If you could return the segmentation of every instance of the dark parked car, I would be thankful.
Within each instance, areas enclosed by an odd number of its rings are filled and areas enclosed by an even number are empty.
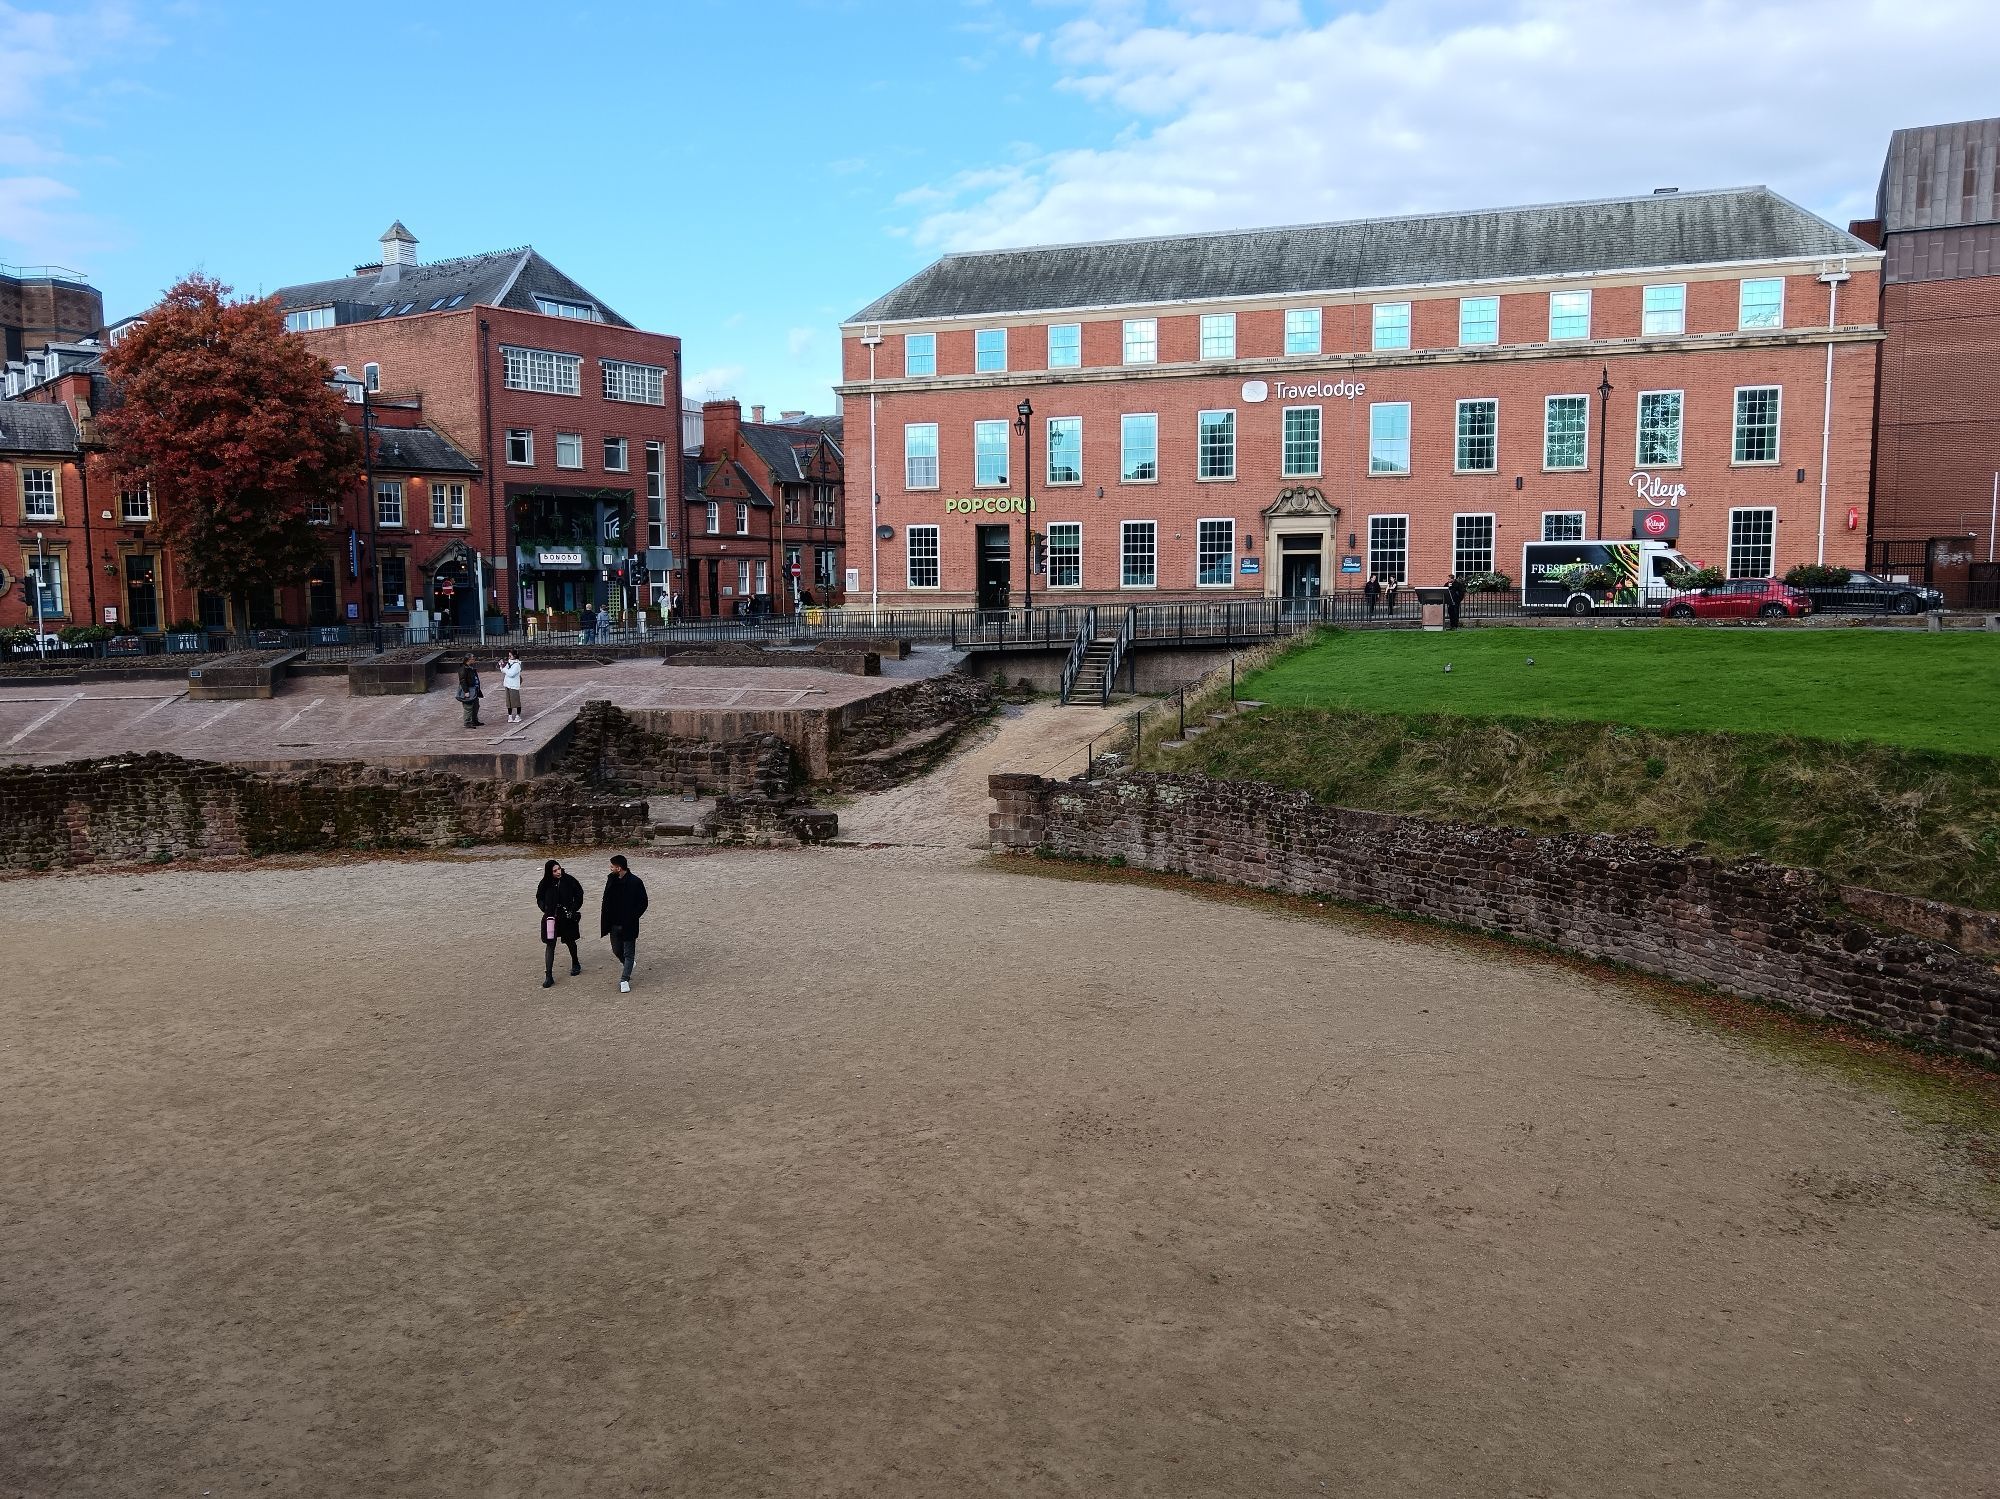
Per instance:
[[[1813,612],[1813,601],[1803,592],[1774,579],[1735,579],[1701,589],[1673,600],[1664,607],[1663,613],[1670,619],[1761,617],[1766,618],[1802,617]]]
[[[1893,581],[1870,573],[1854,571],[1844,588],[1810,587],[1805,590],[1819,612],[1878,612],[1910,615],[1945,608],[1940,591],[1925,585]]]

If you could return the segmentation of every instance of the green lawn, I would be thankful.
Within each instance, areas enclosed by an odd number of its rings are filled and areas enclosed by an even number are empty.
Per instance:
[[[1843,741],[1865,740],[1964,754],[2000,756],[2000,635],[1858,629],[1813,631],[1708,628],[1560,629],[1482,628],[1451,633],[1334,632],[1248,679],[1242,694],[1277,705],[1618,722],[1652,728],[1770,733]]]

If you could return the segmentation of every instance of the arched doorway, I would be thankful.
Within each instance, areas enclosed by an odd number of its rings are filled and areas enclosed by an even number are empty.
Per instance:
[[[1261,514],[1266,526],[1265,593],[1304,608],[1314,607],[1313,601],[1334,586],[1340,508],[1329,503],[1316,487],[1296,486],[1285,489]]]
[[[436,626],[442,630],[476,633],[479,626],[479,581],[470,550],[462,542],[454,542],[429,563],[428,603]]]

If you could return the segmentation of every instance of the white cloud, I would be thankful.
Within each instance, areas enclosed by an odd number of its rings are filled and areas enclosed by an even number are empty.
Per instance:
[[[1661,5],[1657,0],[1390,0],[1309,25],[1291,0],[1164,0],[1150,12],[1139,0],[1095,0],[1060,28],[1044,55],[1069,66],[1055,84],[1098,105],[1113,131],[1109,144],[995,162],[902,194],[916,243],[939,250],[1050,242],[1626,194],[1666,185],[1693,187],[1763,182],[1835,219],[1867,214],[1891,129],[1991,113],[1991,60],[2000,54],[2000,8],[1982,0],[1893,5],[1884,0],[1740,0]]]
[[[716,399],[728,394],[739,386],[746,372],[746,366],[737,364],[716,366],[686,374],[683,379],[684,394],[699,399]]]
[[[807,326],[796,326],[788,329],[786,337],[788,354],[794,362],[802,360],[814,351],[820,337],[820,330]]]

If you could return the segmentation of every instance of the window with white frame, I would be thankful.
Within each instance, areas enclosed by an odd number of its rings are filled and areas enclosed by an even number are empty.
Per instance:
[[[601,361],[603,392],[606,399],[629,403],[664,405],[665,370],[661,367],[606,359]]]
[[[1679,465],[1682,461],[1683,393],[1679,391],[1647,391],[1639,394],[1636,466],[1643,468]]]
[[[904,372],[906,377],[929,377],[936,375],[936,335],[932,333],[904,335]]]
[[[1082,435],[1082,419],[1078,417],[1048,418],[1047,427],[1047,468],[1046,483],[1050,485],[1072,485],[1081,483]]]
[[[1052,324],[1048,329],[1047,340],[1047,364],[1050,369],[1081,367],[1081,325],[1076,323]]]
[[[973,427],[975,462],[975,484],[979,486],[1003,486],[1008,483],[1010,440],[1010,425],[1006,420],[974,422]]]
[[[751,565],[748,560],[739,560],[736,565],[737,578],[736,583],[736,591],[739,596],[748,596],[750,592],[750,575]]]
[[[1583,470],[1588,465],[1589,396],[1578,394],[1546,397],[1543,468],[1553,471]]]
[[[1205,360],[1232,359],[1236,353],[1236,316],[1232,313],[1202,315],[1200,321],[1200,357]]]
[[[1081,586],[1081,522],[1051,522],[1047,532],[1047,586],[1051,588],[1076,588]]]
[[[317,497],[306,500],[306,517],[309,525],[333,525],[335,506],[332,500],[322,497]]]
[[[607,436],[602,439],[603,468],[610,472],[625,472],[628,468],[628,447],[627,438]]]
[[[1495,516],[1491,514],[1459,514],[1454,517],[1453,552],[1453,572],[1461,578],[1474,574],[1493,572],[1495,556]]]
[[[735,524],[736,534],[740,536],[747,536],[750,532],[750,506],[744,502],[738,502],[735,507]]]
[[[380,391],[380,369],[379,364],[371,362],[364,364],[363,372],[363,382],[365,390],[372,392]]]
[[[532,466],[534,460],[533,429],[507,429],[505,436],[506,444],[506,463],[516,466]]]
[[[1404,515],[1369,516],[1367,576],[1379,578],[1392,578],[1400,582],[1407,581],[1408,545],[1408,517]]]
[[[1317,406],[1285,408],[1282,414],[1282,474],[1287,477],[1317,476],[1320,472],[1322,437],[1322,409]]]
[[[1235,475],[1235,412],[1231,410],[1202,411],[1198,415],[1198,478],[1203,479],[1233,479]]]
[[[1128,521],[1121,524],[1121,587],[1154,587],[1157,580],[1157,523],[1150,520]]]
[[[21,511],[23,521],[55,521],[59,514],[56,469],[46,467],[24,467],[20,469]]]
[[[1459,304],[1459,332],[1458,341],[1461,346],[1494,345],[1498,343],[1499,321],[1499,300],[1497,296],[1461,298]]]
[[[150,484],[142,483],[133,488],[120,489],[120,513],[125,524],[144,524],[154,519]]]
[[[602,314],[594,304],[580,301],[537,295],[534,299],[537,310],[543,314],[571,320],[599,322],[603,321]]]
[[[1745,465],[1774,464],[1779,461],[1779,425],[1781,392],[1778,386],[1739,387],[1735,393],[1732,463]]]
[[[65,616],[62,557],[60,553],[43,552],[27,554],[25,571],[35,582],[41,617],[46,618]]]
[[[665,446],[662,441],[648,440],[645,445],[645,493],[649,500],[664,500],[664,458]]]
[[[334,308],[328,305],[288,312],[283,319],[286,331],[298,332],[335,327],[336,317]]]
[[[1152,318],[1123,320],[1123,363],[1128,365],[1156,363],[1157,358],[1157,320]]]
[[[1462,473],[1489,473],[1497,471],[1497,399],[1479,398],[1457,401],[1456,406],[1455,471]]]
[[[1642,292],[1642,334],[1649,336],[1679,335],[1685,332],[1686,285],[1682,284],[1646,285]]]
[[[1155,482],[1158,478],[1157,449],[1157,433],[1158,419],[1156,414],[1126,414],[1121,417],[1121,482]]]
[[[755,591],[757,595],[763,595],[769,593],[768,578],[768,560],[760,558],[755,562]]]
[[[1322,351],[1322,308],[1287,308],[1284,327],[1284,352],[1288,355],[1316,355]]]
[[[1197,520],[1197,585],[1203,587],[1219,587],[1232,586],[1234,581],[1234,520],[1230,518],[1212,518]]]
[[[1375,303],[1372,312],[1372,348],[1379,351],[1410,348],[1411,308],[1409,302]]]
[[[1768,329],[1781,328],[1784,322],[1783,311],[1784,282],[1782,278],[1758,278],[1741,281],[1739,295],[1739,329]]]
[[[913,525],[906,528],[907,554],[906,584],[910,589],[936,589],[940,587],[939,527],[935,525]]]
[[[1370,412],[1369,474],[1374,475],[1406,475],[1410,473],[1411,442],[1410,429],[1411,405],[1405,402],[1371,404]]]
[[[402,481],[394,479],[377,480],[376,492],[378,525],[385,527],[401,527],[404,523],[404,487]]]
[[[905,487],[909,489],[935,489],[939,482],[938,426],[935,422],[905,424]]]
[[[1007,331],[1003,328],[975,330],[975,372],[980,373],[1004,372],[1007,368]]]
[[[720,503],[712,500],[707,502],[705,514],[705,528],[706,534],[715,535],[720,533]]]
[[[466,526],[466,484],[432,481],[429,486],[431,521],[434,528],[461,529]]]
[[[1774,564],[1776,511],[1771,508],[1732,508],[1729,513],[1728,573],[1731,578],[1764,578],[1772,575]]]
[[[580,469],[584,466],[582,437],[581,433],[557,431],[556,438],[555,465],[560,469]]]
[[[1541,541],[1564,541],[1583,540],[1586,534],[1586,516],[1584,511],[1556,511],[1542,513]]]
[[[1591,292],[1585,291],[1551,292],[1549,299],[1549,337],[1551,341],[1582,340],[1590,337],[1591,303]]]
[[[503,346],[503,382],[506,388],[570,396],[580,396],[581,356],[538,349]]]

